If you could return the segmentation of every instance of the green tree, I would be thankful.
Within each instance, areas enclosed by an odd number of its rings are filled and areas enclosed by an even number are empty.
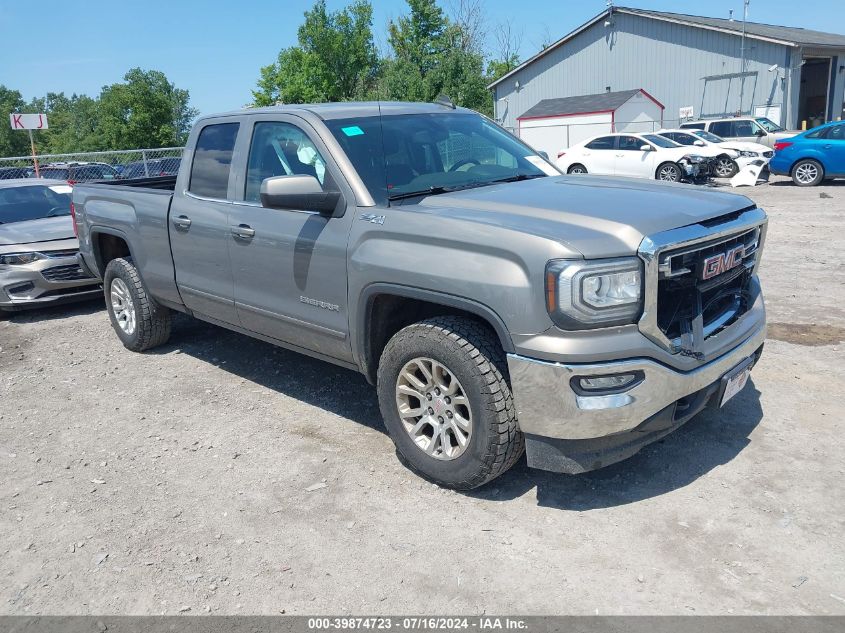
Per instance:
[[[94,135],[96,145],[103,149],[131,149],[180,145],[185,143],[192,122],[199,112],[189,106],[189,94],[187,90],[177,88],[162,72],[153,70],[147,71],[135,67],[125,74],[124,82],[105,86],[100,94],[97,112],[97,124]]]
[[[85,95],[73,95],[69,98],[63,93],[48,93],[46,97],[33,99],[29,106],[31,111],[48,113],[49,129],[39,133],[39,153],[66,153],[103,150],[103,144],[99,136],[99,104],[97,100]]]
[[[30,151],[29,138],[26,132],[12,129],[10,125],[8,117],[10,113],[30,112],[26,105],[20,91],[10,89],[0,83],[0,114],[3,118],[0,122],[0,157],[28,155]]]
[[[478,38],[464,23],[451,22],[434,0],[408,0],[410,14],[388,23],[388,39],[393,55],[384,65],[384,71],[379,92],[384,98],[415,101],[433,101],[441,94],[447,95],[457,104],[488,114],[492,113],[492,99],[486,88],[483,56]]]
[[[344,9],[334,12],[327,11],[325,0],[318,0],[311,9],[305,13],[305,20],[298,30],[298,45],[281,50],[276,62],[262,68],[253,97],[256,105],[263,106],[279,103],[297,103],[353,100],[363,98],[372,91],[378,73],[378,57],[372,36],[372,6],[367,0],[357,0]]]

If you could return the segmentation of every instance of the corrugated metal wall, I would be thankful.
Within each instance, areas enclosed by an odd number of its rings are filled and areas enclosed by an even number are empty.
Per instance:
[[[718,32],[616,12],[610,28],[599,22],[496,86],[495,98],[507,101],[497,101],[496,117],[508,128],[517,128],[517,117],[542,99],[600,93],[608,87],[613,91],[643,88],[666,106],[664,123],[668,126],[677,124],[679,107],[693,106],[696,115],[714,116],[734,113],[739,107],[739,79],[703,79],[709,77],[738,73],[740,69],[740,37]],[[743,102],[746,113],[753,106],[769,103],[783,104],[785,87],[779,78],[787,76],[788,47],[758,40],[746,39],[746,71],[756,74],[746,79]],[[777,65],[779,72],[768,72],[771,65]],[[520,88],[515,90],[515,81],[519,82]]]

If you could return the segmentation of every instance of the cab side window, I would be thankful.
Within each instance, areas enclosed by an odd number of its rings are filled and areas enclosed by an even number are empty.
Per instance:
[[[737,136],[734,132],[732,121],[719,121],[711,124],[710,130],[709,131],[714,134],[721,137],[726,138]]]
[[[749,120],[738,120],[733,123],[733,131],[732,136],[739,137],[745,137],[754,136],[759,128],[757,127],[756,123]]]
[[[682,145],[689,146],[693,146],[696,140],[692,135],[676,133],[669,135],[670,139]]]
[[[197,195],[217,199],[226,199],[233,151],[239,127],[238,123],[211,124],[203,128],[199,135],[194,153],[190,176],[189,191]]]
[[[646,142],[636,137],[630,136],[619,136],[619,150],[634,151],[640,151],[641,146],[647,144]]]
[[[585,146],[587,149],[598,150],[610,150],[614,149],[615,141],[615,137],[608,136],[606,137],[600,137],[592,141]]]
[[[257,122],[254,127],[247,168],[245,191],[245,200],[249,202],[259,202],[261,182],[268,178],[289,175],[309,175],[315,177],[322,186],[326,177],[326,163],[314,144],[302,130],[294,125],[282,122]]]

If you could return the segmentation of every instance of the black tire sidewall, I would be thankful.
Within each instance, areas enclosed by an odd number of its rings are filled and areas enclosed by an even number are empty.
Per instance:
[[[825,173],[822,164],[815,160],[811,159],[802,159],[795,163],[790,174],[792,180],[795,185],[801,187],[816,186],[822,183],[825,179]],[[812,182],[806,183],[799,182],[795,176],[796,170],[803,164],[812,164],[818,169],[818,176]]]
[[[418,474],[439,484],[454,487],[462,487],[461,482],[470,482],[478,478],[478,472],[489,467],[486,458],[494,442],[495,414],[490,411],[492,395],[484,375],[479,372],[476,364],[453,339],[447,337],[446,344],[425,336],[416,336],[410,339],[403,339],[400,349],[392,349],[382,359],[379,374],[378,394],[381,409],[388,431],[405,463]],[[431,358],[443,364],[460,382],[470,403],[472,416],[472,429],[467,450],[454,460],[439,460],[427,455],[417,446],[403,426],[395,400],[395,385],[399,373],[406,363],[417,357]]]
[[[133,265],[125,259],[116,259],[109,262],[104,275],[104,292],[107,310],[112,327],[124,345],[131,349],[137,347],[140,341],[140,333],[143,322],[139,309],[141,300],[137,292],[134,280],[127,268]],[[118,324],[113,309],[111,301],[111,285],[114,278],[119,278],[125,283],[132,298],[136,321],[135,331],[130,335],[123,331]]]

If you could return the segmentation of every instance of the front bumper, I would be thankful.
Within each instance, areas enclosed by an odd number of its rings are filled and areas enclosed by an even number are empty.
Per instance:
[[[26,265],[0,266],[0,309],[12,311],[94,298],[102,296],[100,281],[78,268],[76,254],[67,249],[67,255],[50,257]]]
[[[754,332],[730,351],[691,371],[682,372],[650,359],[621,360],[590,364],[571,364],[542,361],[513,354],[508,354],[508,366],[520,427],[526,437],[526,449],[530,466],[561,472],[581,472],[604,466],[629,456],[650,442],[658,439],[695,415],[709,400],[722,377],[732,369],[748,359],[755,363],[767,334],[764,320]],[[643,379],[627,391],[608,395],[580,395],[573,390],[570,381],[575,378],[642,371]],[[697,408],[689,402],[701,398]],[[679,406],[684,408],[683,415],[677,415]]]

